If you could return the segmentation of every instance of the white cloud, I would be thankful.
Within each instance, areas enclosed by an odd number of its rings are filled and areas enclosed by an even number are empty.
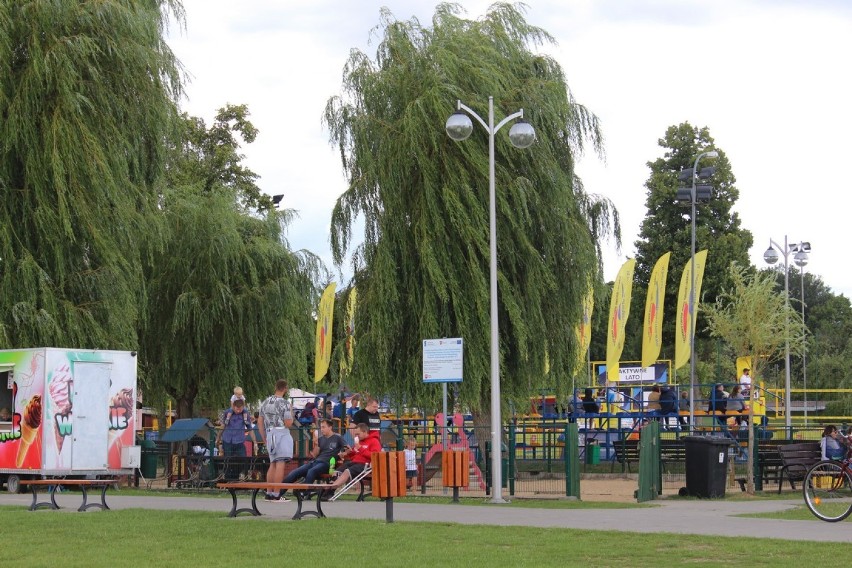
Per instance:
[[[613,279],[624,255],[630,255],[644,212],[646,163],[661,155],[657,142],[668,126],[685,121],[707,127],[730,159],[741,195],[737,208],[745,225],[756,237],[751,259],[760,266],[769,239],[809,240],[814,248],[808,270],[820,275],[836,291],[852,296],[852,271],[844,261],[847,247],[839,233],[845,222],[845,180],[837,171],[848,156],[847,134],[852,128],[852,87],[844,61],[852,50],[852,10],[845,2],[824,0],[812,3],[722,0],[714,3],[667,0],[618,1],[614,0],[528,1],[527,20],[549,31],[560,44],[547,50],[562,64],[575,98],[601,117],[606,138],[606,165],[590,154],[578,166],[588,191],[609,196],[624,215],[624,250],[620,256],[610,247],[605,258],[606,276]],[[353,46],[373,55],[377,39],[368,45],[371,30],[379,23],[380,6],[387,5],[398,20],[416,16],[424,26],[430,24],[435,3],[424,1],[372,1],[186,0],[187,34],[171,38],[170,44],[192,74],[185,110],[208,119],[226,102],[248,104],[260,133],[256,142],[245,149],[248,165],[262,176],[260,184],[268,194],[285,193],[284,205],[301,212],[289,231],[292,245],[319,253],[329,264],[328,235],[331,207],[346,185],[336,150],[330,146],[320,120],[327,98],[340,93],[343,67]],[[464,2],[468,18],[481,17],[490,2]]]

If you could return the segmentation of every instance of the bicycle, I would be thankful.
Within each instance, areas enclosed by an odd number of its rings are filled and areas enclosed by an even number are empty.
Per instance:
[[[807,507],[817,518],[829,522],[838,522],[849,516],[852,512],[852,459],[848,455],[843,461],[824,460],[816,464],[807,472],[803,482],[803,494]]]

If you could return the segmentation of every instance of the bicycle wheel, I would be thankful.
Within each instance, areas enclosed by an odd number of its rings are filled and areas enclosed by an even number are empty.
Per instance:
[[[815,516],[824,521],[833,522],[841,521],[852,513],[852,480],[848,471],[841,462],[831,461],[822,461],[813,466],[806,475],[803,484],[803,492],[805,501],[809,509]]]

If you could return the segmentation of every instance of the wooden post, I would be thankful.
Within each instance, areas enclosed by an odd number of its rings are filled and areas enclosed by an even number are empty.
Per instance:
[[[374,452],[371,457],[372,475],[372,495],[381,499],[385,499],[386,505],[386,522],[393,523],[393,497],[402,497],[406,495],[405,463],[405,455],[403,451],[394,451],[392,452]]]
[[[453,487],[453,502],[459,502],[459,487],[469,487],[470,467],[470,454],[469,450],[453,450],[442,452],[442,475],[444,487]]]

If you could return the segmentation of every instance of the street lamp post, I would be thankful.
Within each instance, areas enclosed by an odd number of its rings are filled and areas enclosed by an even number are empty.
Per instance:
[[[476,119],[489,135],[489,176],[490,272],[490,310],[491,344],[490,356],[492,452],[491,457],[492,485],[492,503],[505,503],[502,494],[502,477],[501,462],[502,432],[499,363],[499,332],[497,302],[497,256],[495,166],[495,134],[506,124],[515,119],[523,119],[523,109],[506,117],[495,126],[494,121],[493,97],[489,95],[488,116],[488,124],[474,111],[459,100],[457,104],[457,111],[448,118],[445,128],[448,135],[455,141],[465,140],[472,133],[473,127],[470,116]],[[509,140],[517,148],[528,148],[535,140],[535,131],[529,123],[520,120],[510,127]]]
[[[695,269],[696,241],[696,203],[698,199],[709,201],[711,186],[696,186],[697,179],[705,179],[709,177],[715,172],[715,168],[706,168],[701,171],[697,170],[701,158],[718,158],[718,151],[708,151],[699,154],[696,158],[692,170],[684,170],[678,178],[681,182],[691,177],[691,188],[678,189],[677,198],[682,201],[688,198],[691,204],[691,259],[690,263],[691,277],[689,301],[690,357],[690,428],[694,428],[694,398],[695,376],[695,332],[694,328],[695,318],[695,282],[696,278]],[[683,174],[688,174],[688,178]]]
[[[806,362],[806,337],[805,314],[804,268],[807,264],[809,259],[808,253],[811,251],[810,243],[801,242],[797,245],[792,245],[795,252],[794,261],[796,265],[800,268],[801,286],[801,311],[803,331],[802,340],[802,369],[804,405],[804,420],[806,429],[808,425],[808,408]]]
[[[783,256],[784,260],[785,292],[785,423],[788,438],[791,433],[791,380],[790,357],[789,334],[789,260],[790,254],[798,249],[797,245],[789,245],[787,235],[785,235],[783,247],[770,238],[770,245],[764,254],[764,259],[768,264],[773,265],[780,259],[779,250]],[[806,252],[804,258],[806,262],[807,257]]]

